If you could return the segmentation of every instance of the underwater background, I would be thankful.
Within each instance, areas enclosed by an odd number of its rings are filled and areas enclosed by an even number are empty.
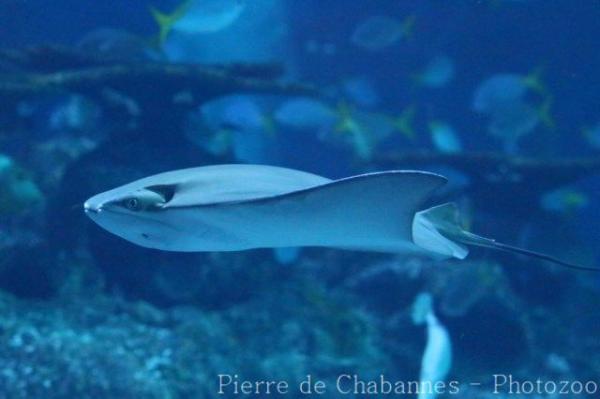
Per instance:
[[[581,265],[598,267],[600,228],[600,2],[593,0],[184,0],[74,1],[4,0],[0,3],[0,398],[124,398],[307,397],[347,398],[417,396],[413,385],[429,378],[446,384],[439,394],[421,392],[418,397],[600,397],[600,274],[569,269],[529,258],[475,248],[465,261],[316,248],[213,253],[171,253],[138,247],[106,232],[86,218],[81,204],[92,195],[155,173],[188,167],[232,163],[269,164],[297,169],[332,178],[390,169],[415,169],[441,173],[450,181],[434,202],[456,201],[470,230]],[[283,381],[289,384],[288,392],[268,392],[256,381]],[[312,392],[298,388],[310,376]],[[516,384],[493,385],[509,375]],[[323,381],[324,393],[317,392],[316,381]],[[253,386],[244,393],[242,380]]]

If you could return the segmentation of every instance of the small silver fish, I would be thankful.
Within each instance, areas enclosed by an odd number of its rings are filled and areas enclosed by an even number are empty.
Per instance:
[[[237,251],[258,248],[275,248],[315,246],[392,253],[417,253],[464,259],[469,252],[465,244],[494,248],[537,257],[570,267],[581,268],[544,255],[498,243],[463,230],[459,224],[457,208],[450,203],[423,210],[423,203],[447,181],[444,177],[429,172],[400,170],[371,173],[335,180],[296,170],[262,165],[216,165],[172,171],[148,177],[97,195],[84,202],[84,210],[95,222],[108,231],[140,246],[169,251]]]

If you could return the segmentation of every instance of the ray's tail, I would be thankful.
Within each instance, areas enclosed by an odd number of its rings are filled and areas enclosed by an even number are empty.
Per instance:
[[[549,255],[501,243],[493,239],[480,236],[462,229],[460,222],[458,209],[454,203],[447,203],[416,213],[413,223],[413,239],[416,245],[424,249],[443,255],[464,258],[468,254],[468,250],[464,245],[483,247],[526,256],[538,259],[576,270],[600,272],[600,268],[578,265],[564,261]]]
[[[569,268],[577,270],[600,272],[599,268],[584,266],[570,263],[551,256],[549,255],[533,251],[517,247],[505,244],[493,240],[493,245],[488,247],[499,250],[512,253],[519,254],[539,259],[559,265]]]

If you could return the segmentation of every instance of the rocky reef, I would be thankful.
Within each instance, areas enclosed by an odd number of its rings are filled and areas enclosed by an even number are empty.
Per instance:
[[[368,313],[357,309],[354,300],[346,295],[332,298],[317,281],[307,281],[302,285],[289,281],[264,290],[251,300],[218,311],[186,306],[158,309],[144,302],[131,302],[99,294],[66,297],[46,302],[24,302],[3,294],[0,303],[2,314],[0,321],[1,363],[0,380],[4,397],[17,398],[113,397],[126,398],[212,398],[218,390],[218,374],[235,374],[251,379],[271,378],[293,382],[302,380],[308,374],[316,374],[322,379],[332,382],[341,371],[371,375],[376,371],[390,368],[373,321]]]
[[[159,308],[144,301],[126,299],[119,295],[108,295],[101,285],[90,284],[91,277],[70,278],[60,295],[45,301],[25,300],[6,294],[0,296],[0,381],[6,398],[116,397],[123,398],[211,398],[218,391],[219,374],[237,375],[248,380],[271,379],[299,383],[309,374],[333,387],[340,374],[358,375],[366,380],[379,378],[381,374],[394,381],[411,381],[417,378],[424,333],[410,322],[410,293],[425,288],[435,295],[441,318],[451,333],[456,357],[450,379],[460,381],[487,381],[494,372],[526,376],[532,373],[549,378],[592,378],[598,360],[585,354],[598,349],[593,333],[595,321],[578,319],[572,308],[581,308],[598,296],[593,289],[582,290],[573,283],[564,285],[559,295],[570,297],[569,304],[559,304],[551,312],[536,305],[510,288],[510,282],[500,265],[477,263],[458,265],[425,264],[416,259],[391,263],[387,260],[363,266],[356,276],[337,281],[331,277],[341,272],[344,256],[331,252],[327,263],[310,255],[298,264],[298,270],[286,272],[232,303],[215,308],[191,303]],[[463,397],[477,398],[484,393],[465,386]],[[562,329],[557,329],[566,314],[577,321]],[[373,296],[368,285],[386,288]],[[329,268],[331,282],[321,276],[323,268]],[[244,281],[236,279],[235,290],[245,288]],[[281,397],[304,397],[292,392]],[[363,397],[359,395],[339,394],[339,397]]]

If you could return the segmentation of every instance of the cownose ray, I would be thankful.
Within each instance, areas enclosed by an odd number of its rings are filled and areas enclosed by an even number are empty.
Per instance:
[[[398,170],[370,173],[334,180],[301,171],[272,166],[231,164],[199,167],[167,172],[144,178],[91,197],[84,204],[85,213],[99,225],[110,232],[140,246],[168,251],[196,252],[207,251],[236,251],[260,248],[304,247],[309,246],[405,254],[428,254],[432,256],[463,259],[468,255],[467,245],[491,248],[527,255],[569,267],[588,270],[597,269],[574,265],[542,254],[511,246],[465,231],[461,226],[456,205],[448,203],[423,210],[424,204],[438,188],[445,184],[446,178],[437,174],[422,171]]]

